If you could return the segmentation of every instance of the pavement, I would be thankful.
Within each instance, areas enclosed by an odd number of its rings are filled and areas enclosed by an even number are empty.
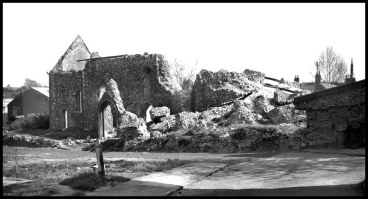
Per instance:
[[[361,147],[362,148],[354,149],[342,149],[314,149],[304,150],[303,152],[319,153],[330,154],[338,154],[354,156],[365,157],[365,148]]]
[[[289,152],[274,154],[267,156],[254,154],[250,155],[242,154],[233,154],[233,157],[239,158],[235,161],[214,160],[210,161],[205,159],[163,172],[152,173],[148,175],[133,179],[127,182],[121,183],[113,187],[108,187],[98,190],[88,195],[95,196],[163,196],[167,195],[174,196],[243,196],[247,195],[264,196],[274,195],[291,196],[362,196],[363,192],[359,183],[365,180],[365,148],[357,149],[328,150],[312,150],[300,152]]]
[[[23,179],[19,178],[5,177],[3,175],[3,186],[8,186],[14,184],[18,184],[30,182],[35,181],[33,180]]]

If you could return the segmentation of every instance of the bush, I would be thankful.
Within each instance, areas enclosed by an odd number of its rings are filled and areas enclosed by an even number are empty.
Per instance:
[[[47,115],[40,115],[38,116],[29,117],[19,118],[15,120],[15,121],[10,124],[10,128],[11,130],[26,129],[48,129],[49,127],[49,116]]]
[[[250,125],[248,126],[244,126],[234,130],[234,133],[231,134],[231,138],[235,140],[243,140],[255,135],[257,136],[255,137],[261,136],[266,134],[271,135],[275,135],[278,131],[277,127],[276,127],[273,125]]]
[[[178,141],[178,145],[184,147],[190,144],[191,142],[191,137],[189,136],[181,136],[177,138]]]
[[[75,189],[77,189],[87,191],[92,191],[103,185],[105,185],[104,184],[96,173],[92,172],[85,172],[80,174],[79,174],[70,178],[62,180],[59,184],[69,186]]]

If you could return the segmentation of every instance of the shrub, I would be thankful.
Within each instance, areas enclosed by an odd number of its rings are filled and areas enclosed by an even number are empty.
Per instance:
[[[48,129],[49,127],[49,116],[47,115],[40,115],[38,116],[29,117],[19,118],[15,120],[15,121],[10,124],[10,128],[11,130],[26,129]]]
[[[62,185],[66,185],[76,189],[78,189],[86,191],[92,191],[96,189],[104,184],[96,173],[92,172],[84,172],[72,177],[73,178],[68,178],[63,180],[58,184]]]
[[[249,125],[245,126],[235,129],[231,135],[231,138],[235,140],[243,140],[252,136],[256,136],[257,137],[261,135],[266,135],[266,134],[271,136],[276,134],[278,132],[278,128],[273,125]]]
[[[184,147],[190,144],[191,142],[191,137],[189,136],[180,136],[176,139],[178,140],[178,145]]]

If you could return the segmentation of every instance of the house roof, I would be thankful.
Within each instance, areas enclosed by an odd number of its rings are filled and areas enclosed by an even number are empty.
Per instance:
[[[316,83],[312,82],[302,82],[300,85],[301,89],[304,90],[308,90],[313,91],[315,88]]]
[[[319,97],[328,95],[332,95],[338,92],[340,92],[351,89],[355,87],[365,87],[365,79],[354,83],[342,85],[343,86],[338,86],[328,89],[323,90],[319,92],[315,92],[310,94],[305,95],[294,98],[294,104],[296,104],[305,101],[311,100]]]
[[[315,91],[313,92],[317,92],[328,89],[335,87],[337,86],[335,85],[333,85],[322,83],[318,84],[315,86]]]
[[[47,87],[31,87],[31,89],[33,89],[46,96],[49,97],[49,88]]]

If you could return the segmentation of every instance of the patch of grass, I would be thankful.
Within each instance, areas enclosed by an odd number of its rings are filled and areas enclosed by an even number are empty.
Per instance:
[[[84,161],[77,161],[73,162],[69,161],[70,162],[61,162],[57,163],[47,162],[35,164],[19,165],[17,175],[14,167],[10,169],[3,169],[3,176],[8,177],[15,177],[33,180],[40,180],[46,183],[58,183],[62,185],[67,185],[80,190],[87,191],[91,191],[105,184],[98,178],[97,174],[90,169],[91,163],[87,163]],[[130,180],[127,176],[137,177],[137,175],[124,175],[127,173],[136,173],[140,176],[152,172],[158,172],[171,169],[188,163],[189,162],[176,159],[170,159],[166,161],[125,161],[105,162],[105,177],[106,182],[111,184],[119,182],[124,182]],[[80,168],[85,168],[84,170]]]
[[[44,162],[42,163],[36,163],[24,165],[20,165],[18,168],[17,177],[25,179],[36,180],[42,179],[42,181],[49,182],[57,182],[72,175],[73,174],[78,172],[78,167],[84,167],[88,166],[86,162],[64,162],[54,163]],[[16,177],[15,167],[8,170],[3,170],[3,176],[10,177]]]
[[[69,128],[71,129],[61,130],[53,130],[49,129],[45,130],[39,129],[23,129],[14,131],[14,133],[22,134],[26,134],[36,136],[44,137],[46,138],[60,140],[68,138],[81,139],[86,139],[87,136],[90,136],[91,139],[94,139],[98,137],[98,133],[96,131],[92,130],[87,130],[75,129]]]
[[[111,167],[112,165],[111,169],[117,169],[121,172],[158,172],[171,169],[177,167],[184,165],[185,164],[189,162],[187,161],[175,159],[169,159],[166,161],[122,161],[112,162]]]
[[[59,193],[58,189],[54,188],[50,188],[48,189],[42,190],[40,194],[40,196],[49,196],[57,194],[59,194]]]

